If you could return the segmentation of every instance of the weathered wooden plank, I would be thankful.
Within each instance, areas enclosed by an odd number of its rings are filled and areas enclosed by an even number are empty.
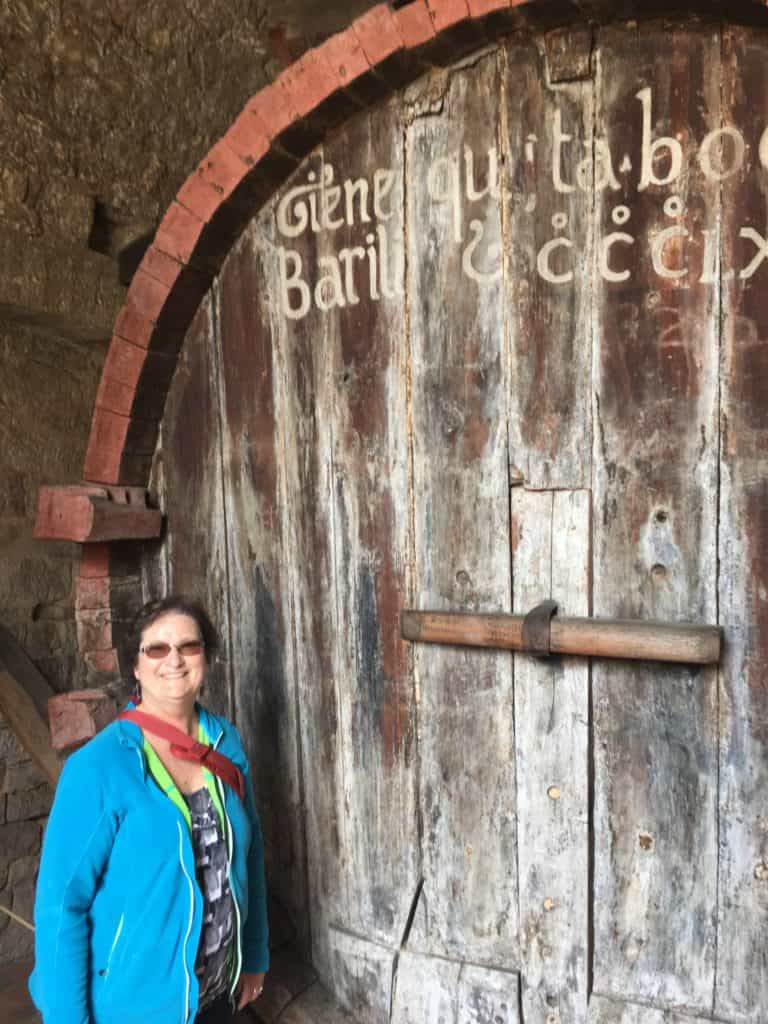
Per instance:
[[[592,995],[589,1006],[588,1024],[711,1024],[716,1018],[686,1015],[596,995]]]
[[[55,786],[61,771],[61,762],[52,747],[47,723],[40,715],[31,697],[16,678],[0,664],[0,711],[27,752],[52,786]]]
[[[399,957],[393,997],[392,1024],[441,1024],[455,1019],[457,989],[462,966],[460,962],[431,957],[402,950]]]
[[[519,1024],[519,978],[518,974],[402,951],[399,957],[393,999],[392,1024],[497,1024]]]
[[[399,636],[399,612],[409,585],[409,461],[405,330],[403,133],[401,103],[395,100],[343,128],[324,151],[325,197],[331,199],[334,189],[360,189],[338,228],[320,234],[321,266],[344,268],[345,301],[325,313],[321,344],[329,386],[317,414],[327,421],[332,443],[332,466],[335,629],[334,668],[339,687],[344,769],[344,805],[348,821],[345,852],[349,892],[347,927],[376,941],[397,946],[403,934],[420,874],[415,765],[415,696],[408,649]]]
[[[365,1021],[371,1024],[389,1024],[395,955],[395,950],[387,948],[350,933],[331,928],[329,933],[332,964],[333,994],[358,1021]]]
[[[340,1006],[338,1001],[317,981],[308,989],[288,1005],[279,1018],[280,1024],[359,1024],[355,1017]]]
[[[525,1021],[545,1023],[552,1018],[576,1024],[586,1022],[587,1002],[589,872],[588,791],[589,666],[583,659],[563,658],[543,661],[519,656],[515,658],[515,721],[517,776],[518,855],[523,964],[522,996]],[[511,500],[513,600],[514,608],[526,608],[551,595],[569,612],[588,614],[590,601],[590,526],[591,494],[587,491],[529,492],[515,488]]]
[[[765,1021],[768,1004],[768,864],[768,692],[765,685],[768,656],[768,411],[765,386],[768,363],[768,300],[763,245],[768,214],[765,191],[766,129],[768,122],[768,78],[766,33],[730,28],[724,38],[724,124],[741,131],[749,147],[743,168],[723,185],[722,245],[723,345],[721,396],[722,439],[719,549],[720,561],[720,615],[728,636],[720,690],[720,873],[718,916],[718,950],[715,1010],[721,1017],[747,1022]]]
[[[218,629],[223,645],[208,674],[203,701],[215,711],[231,714],[229,683],[229,623],[227,611],[228,584],[222,484],[220,416],[212,303],[210,293],[201,305],[188,331],[166,402],[162,435],[154,459],[163,463],[160,504],[168,516],[167,548],[168,584],[170,590],[194,597],[204,604]]]
[[[519,1000],[520,978],[516,973],[491,970],[470,964],[463,964],[459,980],[458,987],[456,1024],[522,1024],[523,1019],[519,1013]]]
[[[466,272],[473,243],[482,242],[470,267],[488,266],[501,239],[500,203],[493,165],[500,87],[497,55],[491,55],[474,66],[472,75],[447,76],[442,82],[443,96],[410,94],[412,118],[407,130],[406,181],[427,186],[407,188],[407,214],[416,584],[416,606],[489,611],[509,610],[510,585],[506,411],[507,378],[504,353],[500,274],[481,281]],[[508,654],[424,647],[414,653],[420,692],[419,722],[423,824],[422,836],[424,889],[409,941],[410,948],[507,967],[518,963],[514,791],[514,748],[511,665]],[[472,186],[467,178],[468,152],[475,156]]]
[[[339,686],[334,659],[334,637],[339,627],[336,615],[333,558],[332,441],[329,420],[319,413],[330,405],[327,395],[330,384],[323,338],[325,312],[314,302],[305,303],[306,293],[297,285],[287,286],[293,276],[310,273],[318,266],[319,238],[310,227],[293,235],[287,198],[292,189],[303,189],[305,212],[308,195],[317,193],[306,184],[322,181],[323,153],[317,150],[270,205],[271,216],[260,244],[272,246],[273,266],[265,293],[273,298],[271,323],[277,423],[278,506],[283,510],[278,526],[286,562],[281,571],[281,590],[290,606],[292,628],[290,664],[294,677],[299,718],[312,951],[312,961],[323,981],[333,983],[328,924],[346,922],[348,910],[345,809]]]
[[[533,40],[514,36],[505,49],[505,115],[504,148],[508,176],[504,223],[506,332],[511,353],[509,404],[509,456],[513,474],[532,488],[560,487],[579,488],[589,484],[591,463],[591,418],[588,414],[591,390],[593,217],[593,182],[605,171],[600,162],[600,149],[592,158],[593,88],[591,80],[548,86],[544,57]]]
[[[267,871],[276,913],[284,917],[279,926],[300,950],[309,950],[309,921],[298,727],[297,674],[292,643],[293,619],[282,576],[292,553],[284,548],[281,527],[286,502],[275,403],[273,335],[274,314],[270,310],[270,287],[278,272],[275,250],[265,237],[270,215],[267,211],[243,236],[222,270],[216,292],[216,340],[221,353],[220,368],[224,500],[227,540],[234,714],[250,759],[267,854]]]
[[[595,406],[595,507],[594,614],[713,621],[716,614],[717,356],[718,294],[710,279],[704,245],[687,244],[690,234],[718,220],[718,190],[692,156],[693,143],[720,126],[719,33],[641,25],[633,35],[618,27],[599,31],[597,137],[606,136],[615,160],[619,190],[608,185],[597,193]],[[593,665],[595,777],[595,990],[603,994],[702,1012],[711,1007],[714,976],[717,851],[716,677],[714,670],[598,663]]]

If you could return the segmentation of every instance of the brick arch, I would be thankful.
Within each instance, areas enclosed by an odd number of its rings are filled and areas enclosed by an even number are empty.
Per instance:
[[[60,495],[41,495],[36,536],[86,541],[74,589],[79,648],[89,669],[89,684],[115,679],[119,671],[116,645],[124,624],[125,609],[142,603],[132,558],[112,540],[157,537],[159,529],[146,508],[146,490],[165,400],[185,333],[214,276],[245,225],[307,155],[336,125],[414,80],[433,66],[445,66],[516,29],[583,25],[632,16],[718,16],[733,22],[768,24],[767,0],[698,0],[686,3],[632,0],[618,11],[610,0],[414,0],[394,10],[382,2],[298,60],[249,101],[232,125],[186,180],[165,215],[133,279],[115,325],[96,399],[83,475],[88,486],[60,489]],[[87,521],[102,517],[103,529],[83,528],[82,503],[88,504]]]
[[[431,66],[444,65],[516,28],[586,23],[595,16],[610,17],[614,5],[594,0],[415,0],[393,11],[386,2],[375,6],[342,31],[306,53],[255,96],[184,183],[164,217],[134,277],[116,323],[97,394],[83,476],[90,483],[146,487],[166,395],[185,332],[214,275],[246,223],[320,140],[348,117],[419,77]],[[765,0],[748,0],[738,5],[711,2],[678,5],[678,12],[720,14],[732,20],[765,16]],[[638,3],[628,5],[643,14],[670,14],[670,4]]]

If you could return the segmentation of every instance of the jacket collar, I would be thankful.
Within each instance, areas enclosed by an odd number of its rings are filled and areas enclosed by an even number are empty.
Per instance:
[[[220,720],[197,702],[196,707],[199,720],[213,747],[217,748],[224,734]],[[116,724],[120,741],[123,745],[130,746],[140,749],[144,743],[141,731],[137,725],[128,721],[118,720]],[[138,706],[130,699],[123,710],[134,710]]]

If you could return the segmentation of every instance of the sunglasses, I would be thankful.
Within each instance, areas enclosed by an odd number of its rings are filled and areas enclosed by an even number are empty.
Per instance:
[[[173,648],[183,657],[188,657],[199,656],[204,650],[205,646],[203,640],[190,640],[177,645],[164,642],[159,642],[140,647],[140,652],[144,654],[150,659],[159,660],[168,656]]]

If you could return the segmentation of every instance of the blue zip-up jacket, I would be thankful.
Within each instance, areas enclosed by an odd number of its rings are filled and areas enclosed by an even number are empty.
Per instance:
[[[115,721],[68,759],[60,778],[46,830],[35,901],[35,965],[29,988],[45,1024],[189,1024],[197,1014],[198,986],[194,971],[201,930],[203,901],[196,879],[191,833],[182,814],[148,774],[141,732],[132,722]],[[230,723],[198,706],[200,724],[216,748],[241,768],[247,785],[245,805],[227,785],[215,780],[225,813],[225,829],[230,861],[230,883],[239,924],[235,971],[265,972],[269,964],[262,836],[255,808],[248,763],[237,730]]]

